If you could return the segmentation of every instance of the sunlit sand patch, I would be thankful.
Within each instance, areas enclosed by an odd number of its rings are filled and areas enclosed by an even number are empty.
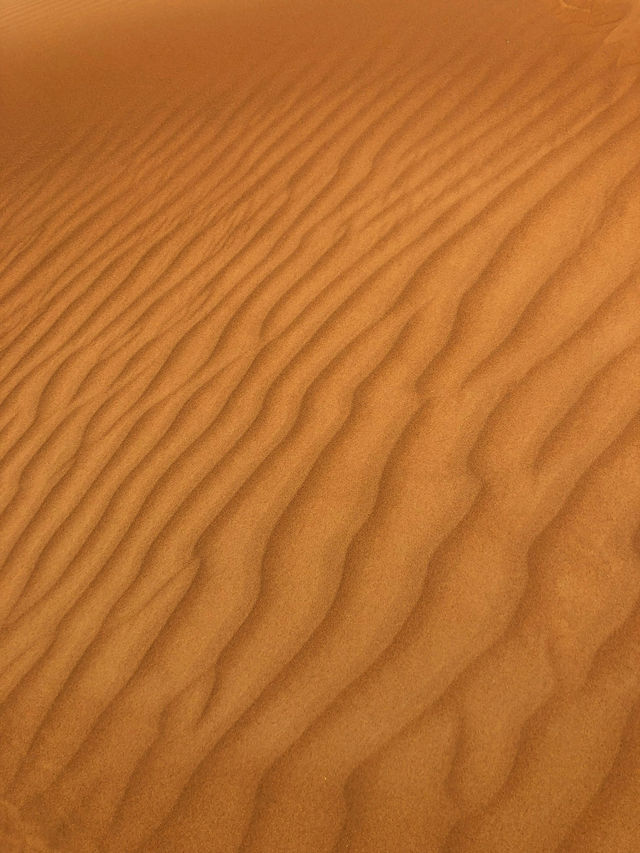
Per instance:
[[[640,2],[633,0],[622,2],[618,0],[559,0],[560,6],[566,12],[582,19],[586,19],[592,25],[607,32],[603,40],[603,45],[617,52],[618,65],[627,65],[640,62]]]
[[[630,64],[640,62],[640,2],[635,0],[626,13],[605,40],[605,44],[614,45],[620,49],[619,64]]]

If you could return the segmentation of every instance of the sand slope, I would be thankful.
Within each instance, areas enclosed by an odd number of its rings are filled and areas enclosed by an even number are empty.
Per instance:
[[[195,9],[182,16],[150,10],[145,28],[126,3],[108,24],[98,14],[81,39],[17,37],[26,20],[18,5],[7,15],[0,181],[0,849],[116,853],[507,853],[633,853],[640,848],[640,475],[640,67],[634,64],[634,8],[610,3],[501,2],[409,4],[400,11],[374,0],[345,8],[299,5]]]

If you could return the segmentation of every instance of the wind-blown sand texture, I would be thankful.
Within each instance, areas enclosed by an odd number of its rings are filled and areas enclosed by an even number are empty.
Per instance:
[[[640,86],[636,8],[624,3],[548,0],[293,2],[95,3],[14,0],[2,9],[0,215],[0,850],[79,853],[637,853],[640,848]]]

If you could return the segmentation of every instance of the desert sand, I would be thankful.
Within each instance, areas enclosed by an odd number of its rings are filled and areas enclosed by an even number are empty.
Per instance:
[[[640,6],[611,0],[287,0],[117,0],[4,0],[0,19],[0,853],[639,853],[640,844]]]

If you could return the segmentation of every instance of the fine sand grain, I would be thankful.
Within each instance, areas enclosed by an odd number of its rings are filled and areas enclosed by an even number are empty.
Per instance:
[[[640,849],[640,66],[640,4],[607,0],[225,0],[82,2],[77,0],[4,0],[0,16],[0,853],[638,853]]]

